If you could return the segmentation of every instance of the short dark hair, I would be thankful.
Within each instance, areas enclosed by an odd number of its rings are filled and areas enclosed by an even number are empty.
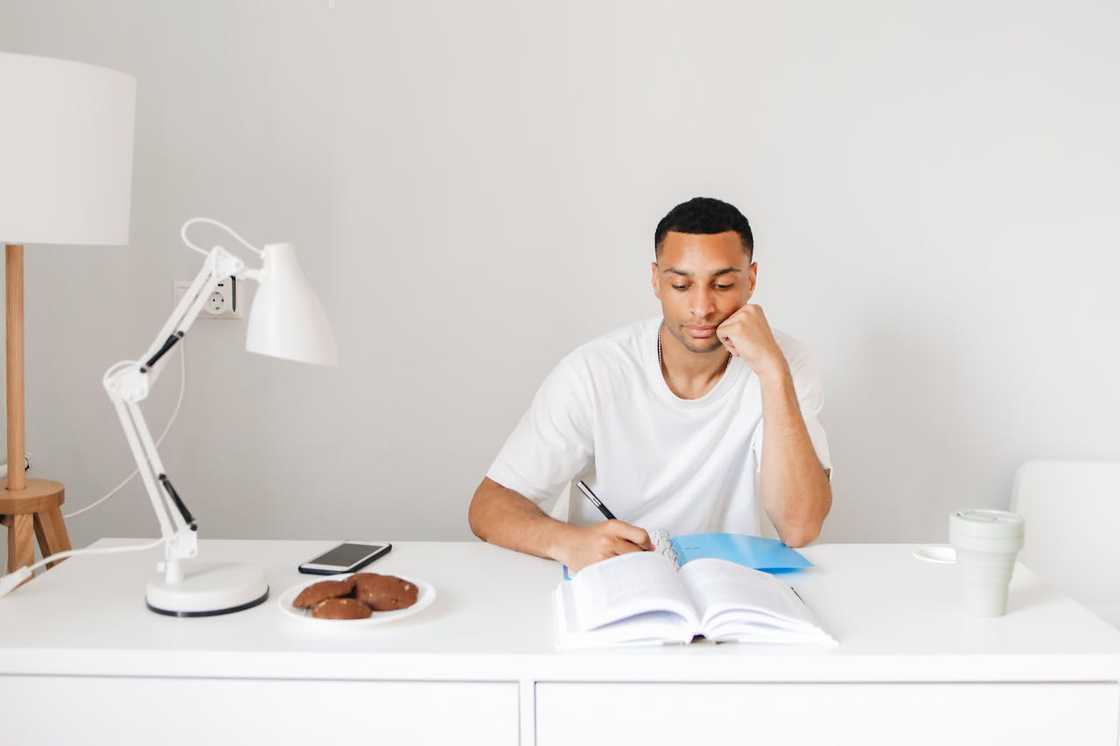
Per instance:
[[[714,234],[729,231],[734,231],[739,234],[745,252],[753,258],[753,235],[748,220],[735,206],[717,199],[706,197],[695,197],[672,208],[658,224],[655,230],[655,256],[659,256],[665,235],[671,231],[694,234]]]

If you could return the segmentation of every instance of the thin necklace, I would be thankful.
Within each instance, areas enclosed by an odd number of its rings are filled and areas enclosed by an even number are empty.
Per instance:
[[[661,336],[661,328],[659,327],[657,338],[657,356],[658,354],[659,367],[667,372],[664,365],[663,356]],[[727,360],[724,364],[724,368],[730,364],[732,356],[729,351]]]

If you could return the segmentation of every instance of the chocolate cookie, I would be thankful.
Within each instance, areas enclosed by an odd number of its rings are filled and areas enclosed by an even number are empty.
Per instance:
[[[326,580],[315,583],[303,589],[292,602],[293,606],[297,608],[312,608],[323,600],[344,597],[352,595],[354,584],[353,576],[342,580]]]
[[[371,608],[364,603],[354,598],[347,598],[329,598],[320,602],[312,608],[311,613],[313,617],[321,619],[344,620],[364,619],[369,617],[372,612]]]
[[[402,609],[409,607],[415,603],[418,597],[418,589],[415,585],[395,576],[372,573],[358,573],[352,577],[355,582],[355,595],[357,599],[369,605],[375,611],[386,611]]]

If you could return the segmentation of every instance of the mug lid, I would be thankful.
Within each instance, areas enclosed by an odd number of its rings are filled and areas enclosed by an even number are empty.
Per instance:
[[[1006,537],[1023,536],[1024,520],[1020,514],[1005,511],[986,509],[966,509],[956,511],[951,514],[951,522],[955,529],[973,536]]]

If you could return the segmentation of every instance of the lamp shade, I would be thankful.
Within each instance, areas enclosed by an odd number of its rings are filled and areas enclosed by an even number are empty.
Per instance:
[[[337,349],[332,328],[314,291],[307,281],[299,264],[292,243],[266,244],[263,250],[263,266],[259,275],[260,284],[251,307],[247,332],[246,349],[251,352],[300,362],[333,366],[337,365]]]
[[[135,78],[116,71],[77,62],[0,52],[0,196],[0,242],[18,244],[124,244],[128,243],[135,104]]]

